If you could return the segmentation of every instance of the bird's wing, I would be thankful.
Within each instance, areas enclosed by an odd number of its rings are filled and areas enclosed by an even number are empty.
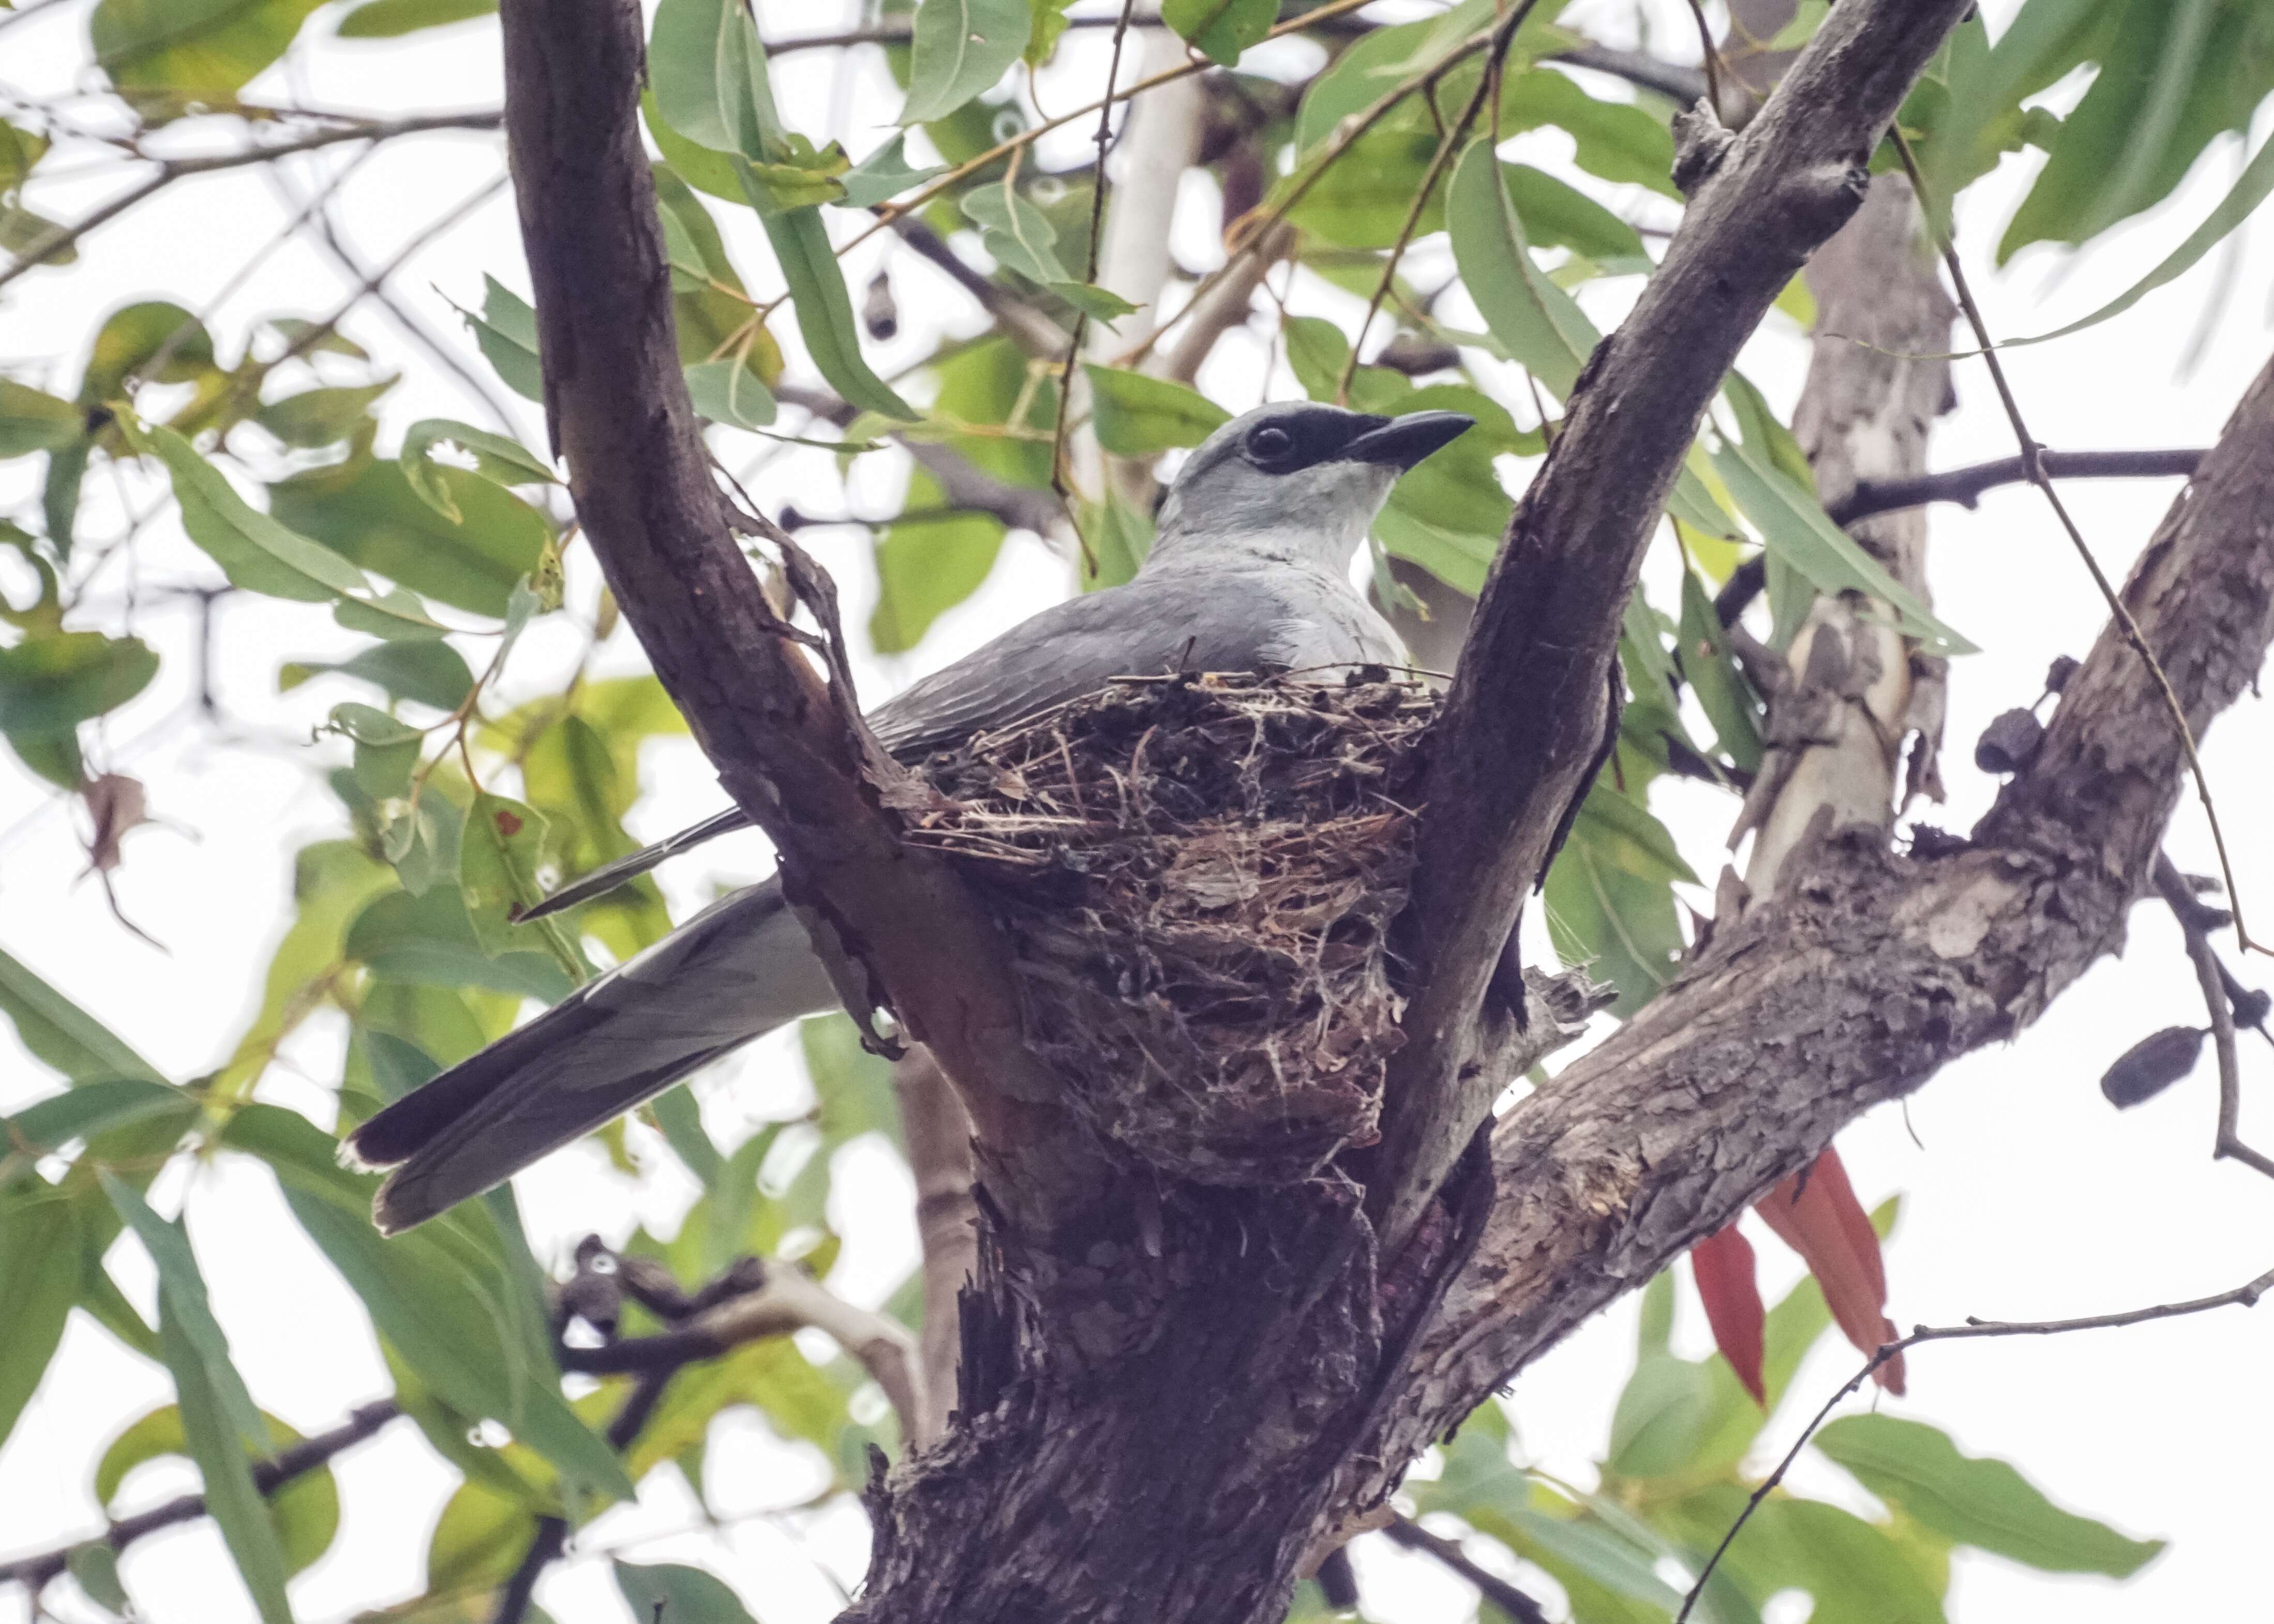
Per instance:
[[[552,1150],[608,1122],[714,1058],[789,1020],[833,1006],[836,994],[776,881],[732,893],[617,968],[580,988],[531,1022],[375,1114],[349,1138],[347,1150],[365,1165],[395,1168],[375,1205],[382,1229],[401,1230],[494,1185]]]
[[[1303,670],[1359,660],[1396,663],[1404,658],[1391,632],[1346,585],[1285,570],[1229,568],[1164,571],[1053,605],[907,689],[870,714],[870,722],[884,748],[905,763],[1101,688],[1113,677],[1175,670],[1245,671],[1264,663]],[[603,895],[696,845],[749,824],[740,808],[729,808],[690,829],[586,875],[522,915],[532,921]]]

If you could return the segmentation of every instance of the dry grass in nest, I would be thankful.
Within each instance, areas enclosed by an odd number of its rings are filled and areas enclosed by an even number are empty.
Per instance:
[[[1103,1139],[1178,1177],[1228,1184],[1277,1184],[1306,1178],[1339,1148],[1374,1139],[1386,1061],[1402,1041],[1386,937],[1406,898],[1423,735],[1434,704],[1427,689],[1372,672],[1349,682],[1241,676],[1133,678],[933,758],[926,775],[957,804],[931,815],[915,838],[955,855],[990,893],[1017,952],[1028,1040],[1062,1084],[1073,1107]]]

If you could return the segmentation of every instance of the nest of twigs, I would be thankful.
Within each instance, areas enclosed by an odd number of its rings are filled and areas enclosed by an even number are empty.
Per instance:
[[[1428,690],[1373,671],[1344,683],[1242,675],[1133,679],[988,734],[927,763],[927,777],[954,803],[927,818],[915,838],[954,855],[987,891],[1015,949],[1028,1041],[1085,1121],[1106,1140],[1182,1177],[1231,1185],[1300,1181],[1340,1148],[1374,1139],[1386,1062],[1402,1041],[1387,936],[1406,898],[1423,735],[1434,707]]]

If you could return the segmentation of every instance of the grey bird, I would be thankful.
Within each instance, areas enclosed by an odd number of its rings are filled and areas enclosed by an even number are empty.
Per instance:
[[[883,746],[904,763],[1103,687],[1113,677],[1171,671],[1316,670],[1404,661],[1397,635],[1351,584],[1352,560],[1397,477],[1472,426],[1472,418],[1439,410],[1386,418],[1310,402],[1261,407],[1219,427],[1182,465],[1160,510],[1155,545],[1132,582],[1046,609],[879,707],[870,719]],[[347,1139],[346,1155],[364,1167],[392,1169],[374,1203],[378,1226],[392,1234],[436,1215],[654,1096],[714,1059],[794,1019],[836,1006],[835,993],[777,878],[735,891],[530,1022],[375,1114]],[[586,899],[746,819],[734,809],[579,882],[546,903],[548,910]]]

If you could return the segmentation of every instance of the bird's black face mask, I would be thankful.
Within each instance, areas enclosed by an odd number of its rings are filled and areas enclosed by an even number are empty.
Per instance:
[[[1320,404],[1290,409],[1249,429],[1239,448],[1240,457],[1262,472],[1284,475],[1333,461],[1366,462],[1404,470],[1411,468],[1473,425],[1473,418],[1450,411],[1423,411],[1392,418]]]

